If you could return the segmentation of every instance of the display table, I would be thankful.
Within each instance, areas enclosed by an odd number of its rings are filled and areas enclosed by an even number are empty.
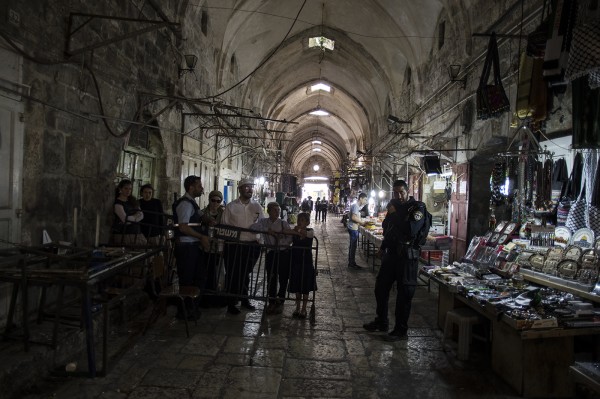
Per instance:
[[[582,328],[558,328],[518,330],[515,326],[514,320],[496,311],[491,307],[480,304],[477,300],[468,298],[454,291],[454,287],[433,275],[432,280],[439,285],[438,310],[438,326],[443,329],[447,311],[458,307],[469,306],[489,320],[492,340],[491,367],[499,375],[520,394],[526,397],[573,397],[574,385],[568,370],[575,360],[575,342],[580,337],[590,337],[594,344],[589,348],[590,352],[598,351],[600,332],[600,327]]]
[[[366,257],[368,262],[370,257],[372,260],[372,270],[374,271],[376,266],[375,261],[377,257],[376,254],[381,246],[383,239],[382,235],[376,235],[370,230],[362,226],[359,226],[359,239],[360,245]]]
[[[125,274],[133,265],[140,266],[140,273],[145,274],[145,260],[163,250],[163,247],[152,247],[131,249],[117,248],[104,248],[101,252],[83,248],[59,247],[50,245],[39,247],[21,247],[17,250],[0,251],[0,281],[12,283],[13,287],[8,315],[4,333],[5,338],[9,338],[13,327],[13,320],[20,290],[21,301],[23,340],[26,352],[29,348],[30,328],[28,317],[30,310],[28,301],[30,288],[34,286],[41,287],[40,303],[38,309],[38,322],[41,318],[46,304],[47,288],[57,287],[57,297],[54,305],[53,330],[51,346],[56,349],[59,323],[65,306],[64,301],[65,287],[73,287],[80,291],[81,320],[86,336],[88,371],[89,377],[95,377],[97,373],[93,320],[93,314],[102,308],[104,317],[103,328],[103,371],[106,371],[107,356],[108,312],[112,304],[140,287],[132,284],[114,292],[110,299],[102,303],[94,302],[92,296],[98,286],[119,274]],[[61,256],[53,252],[67,252]]]

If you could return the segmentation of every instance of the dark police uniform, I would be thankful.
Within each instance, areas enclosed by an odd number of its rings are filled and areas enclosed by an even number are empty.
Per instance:
[[[420,234],[422,228],[425,222],[426,208],[424,203],[409,197],[408,201],[395,207],[397,211],[387,215],[383,223],[384,231],[384,239],[381,247],[382,253],[382,265],[376,279],[375,293],[377,305],[377,321],[383,325],[388,325],[388,306],[389,294],[394,282],[397,282],[397,290],[394,332],[405,335],[408,329],[407,324],[411,309],[411,304],[417,282]]]

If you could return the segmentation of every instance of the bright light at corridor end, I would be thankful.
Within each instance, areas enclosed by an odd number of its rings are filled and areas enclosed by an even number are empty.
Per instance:
[[[315,164],[313,167],[313,169],[315,172],[319,170],[319,165]]]

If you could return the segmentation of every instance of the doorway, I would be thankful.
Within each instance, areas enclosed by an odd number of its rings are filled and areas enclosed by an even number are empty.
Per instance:
[[[12,247],[11,243],[20,243],[21,227],[20,223],[21,209],[23,150],[24,125],[21,119],[23,108],[20,96],[4,91],[0,87],[0,248]],[[3,80],[2,85],[14,91],[19,91],[22,87],[20,83],[20,73],[21,57],[9,50],[0,46],[0,76]]]
[[[306,198],[310,195],[313,199],[313,202],[317,198],[325,198],[330,199],[330,195],[329,188],[328,184],[324,183],[305,183],[302,189],[302,199]]]

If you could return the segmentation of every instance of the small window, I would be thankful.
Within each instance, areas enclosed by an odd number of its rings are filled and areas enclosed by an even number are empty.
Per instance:
[[[445,38],[445,21],[441,21],[443,22],[440,22],[438,32],[438,48],[441,49],[444,44]]]
[[[230,71],[232,74],[235,70],[236,65],[236,61],[235,54],[233,54],[230,59]]]
[[[321,91],[331,92],[331,86],[328,85],[324,83],[317,83],[319,84],[315,84],[310,87],[310,92],[314,92],[316,91],[323,90]]]
[[[333,51],[335,43],[333,39],[329,39],[323,36],[318,36],[320,37],[313,37],[309,38],[309,48],[319,47],[319,48],[323,49],[327,49]]]
[[[207,35],[208,27],[208,15],[206,11],[204,10],[203,9],[201,16],[201,29],[202,33],[206,36]]]

